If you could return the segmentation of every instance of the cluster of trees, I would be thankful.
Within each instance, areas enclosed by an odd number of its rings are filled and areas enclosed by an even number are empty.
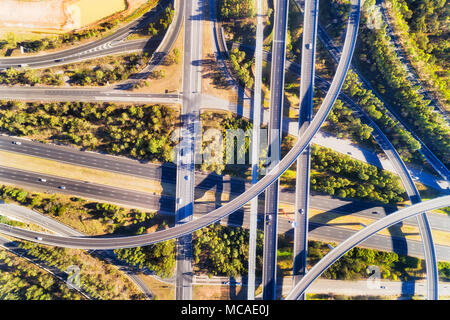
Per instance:
[[[361,63],[367,64],[370,61],[372,72],[368,75],[371,80],[376,82],[380,91],[393,105],[401,116],[415,131],[418,135],[428,146],[446,165],[450,165],[450,129],[447,123],[439,113],[434,112],[433,108],[429,106],[429,101],[424,100],[423,96],[417,92],[418,88],[413,87],[407,77],[407,73],[403,68],[394,50],[390,47],[389,38],[386,32],[386,25],[381,29],[362,27],[360,34],[360,38],[364,45],[359,47],[360,51],[359,58]]]
[[[323,26],[327,26],[331,23],[333,24],[333,28],[326,28],[332,38],[337,38],[341,36],[345,30],[346,26],[346,22],[350,11],[350,1],[344,0],[330,0],[328,1],[321,1],[320,6],[325,9],[319,11],[319,21]]]
[[[398,177],[391,173],[361,161],[355,160],[346,155],[335,152],[327,148],[312,145],[311,168],[319,172],[313,172],[311,179],[311,186],[312,190],[323,192],[343,198],[349,197],[367,199],[375,201],[380,201],[384,203],[394,203],[404,201],[403,195],[404,191],[401,185]]]
[[[118,57],[108,58],[106,62],[104,60],[96,65],[88,64],[80,69],[78,69],[76,64],[65,66],[64,72],[56,72],[52,69],[37,70],[26,68],[17,69],[11,68],[0,71],[0,84],[13,85],[18,84],[34,86],[39,84],[55,86],[60,86],[64,84],[64,74],[68,75],[69,79],[68,83],[72,85],[89,86],[103,86],[107,84],[128,79],[130,75],[138,72],[142,67],[146,65],[150,59],[147,52],[143,54],[129,54]]]
[[[173,19],[174,15],[174,11],[172,3],[170,6],[165,9],[165,11],[160,13],[160,16],[158,21],[150,23],[148,26],[147,33],[148,35],[155,36],[161,31],[162,31],[166,30],[171,23]]]
[[[249,167],[249,155],[250,139],[246,137],[244,145],[239,146],[227,142],[226,130],[242,130],[244,133],[251,130],[253,124],[241,117],[236,117],[229,113],[224,113],[204,112],[201,115],[203,133],[202,150],[203,154],[208,154],[207,158],[205,157],[200,169],[204,171],[215,172],[218,174],[224,173],[239,176],[245,176],[244,173]],[[241,157],[245,160],[245,164],[241,164],[231,163],[227,166],[228,161],[227,157],[232,157],[234,154],[234,160]],[[222,134],[222,142],[214,135],[208,136],[209,129],[218,129]]]
[[[446,262],[438,262],[438,268],[439,276],[441,281],[450,281],[450,263]]]
[[[445,7],[446,1],[444,0],[437,1],[423,0],[391,0],[391,7],[395,28],[404,44],[404,47],[409,56],[412,63],[419,72],[424,80],[433,87],[439,98],[443,94],[446,103],[450,103],[450,96],[448,72],[450,65],[450,41],[448,40],[449,30],[448,26],[449,10]]]
[[[140,269],[148,269],[155,273],[159,276],[165,278],[171,277],[173,274],[175,266],[175,239],[166,241],[143,247],[130,248],[124,249],[116,249],[114,252],[118,258],[128,264]],[[149,216],[142,212],[136,212],[136,209],[133,214],[136,222],[144,222]],[[141,234],[145,232],[145,228],[140,227],[134,234]],[[107,206],[108,215],[111,215],[111,211],[112,205],[107,205],[103,204],[102,207]],[[168,225],[164,222],[157,227],[161,230],[166,228]],[[153,214],[149,218],[153,218]]]
[[[255,15],[254,0],[221,0],[219,5],[220,11],[220,15],[223,20],[229,20],[246,18],[250,18]]]
[[[10,68],[0,72],[0,84],[9,85],[24,84],[32,86],[39,84],[55,86],[59,86],[63,84],[63,76],[52,72],[48,69],[41,71],[37,71],[33,69],[18,69]]]
[[[251,89],[253,87],[254,81],[251,71],[253,60],[246,60],[246,56],[245,52],[240,51],[236,48],[230,51],[230,60],[232,69],[242,86],[246,87]]]
[[[379,267],[381,272],[382,279],[401,280],[407,281],[409,277],[417,277],[423,275],[422,260],[414,257],[399,255],[395,253],[355,247],[347,253],[323,273],[322,277],[329,279],[356,280],[366,278],[371,275],[368,272],[368,267],[374,265]],[[308,263],[314,264],[327,254],[329,250],[328,246],[324,243],[316,241],[310,241],[308,252]]]
[[[175,111],[166,106],[152,105],[154,106],[142,105],[120,106],[111,103],[95,104],[79,102],[73,103],[69,102],[61,103],[27,103],[10,101],[0,103],[0,130],[16,135],[25,136],[38,134],[43,141],[53,140],[77,145],[88,149],[105,151],[109,153],[129,156],[137,159],[148,160],[171,161],[174,143],[169,138],[175,127],[174,120],[176,116]]]
[[[369,140],[372,141],[371,136],[373,128],[366,124],[362,123],[360,118],[353,115],[353,111],[349,108],[344,105],[342,101],[338,99],[335,103],[332,110],[327,118],[327,122],[332,132],[336,132],[338,138],[349,138],[352,140],[360,142]]]
[[[119,232],[126,231],[126,233],[131,233],[129,232],[140,234],[146,232],[151,225],[151,220],[156,217],[156,212],[146,212],[136,209],[126,210],[123,208],[116,205],[104,203],[93,203],[89,206],[91,214],[103,220],[103,222],[110,226],[109,231],[110,233]]]
[[[147,64],[149,60],[148,53],[146,52],[143,54],[132,54],[121,57],[121,59],[113,59],[111,64],[99,64],[93,68],[91,67],[71,72],[70,83],[83,86],[92,85],[101,86],[121,80],[127,80],[130,75],[138,72],[139,69]]]
[[[66,284],[56,281],[52,275],[32,264],[8,254],[6,250],[0,250],[0,300],[58,300],[62,299],[67,300],[79,300],[84,298],[77,292],[69,289]]]
[[[132,284],[127,278],[111,265],[107,264],[99,264],[96,258],[88,257],[82,258],[83,252],[79,250],[43,246],[28,242],[20,242],[19,247],[25,250],[27,254],[35,258],[49,266],[54,266],[63,271],[74,265],[80,267],[80,288],[90,296],[97,299],[107,300],[124,298],[129,299],[134,299],[142,296],[135,289],[131,289]],[[94,263],[90,259],[96,260]]]
[[[210,274],[217,275],[235,276],[247,273],[248,263],[248,243],[249,235],[248,231],[242,228],[232,227],[225,227],[218,224],[214,224],[210,226],[196,231],[193,235],[193,251],[194,261],[201,270],[206,271]],[[258,233],[257,244],[257,256],[260,258],[262,254],[263,233]]]
[[[114,250],[117,257],[127,263],[140,269],[146,268],[154,272],[159,276],[164,278],[171,277],[173,274],[175,266],[175,240],[169,240],[167,241],[143,247],[124,249],[118,249]]]
[[[18,188],[6,185],[2,185],[0,188],[0,194],[2,199],[10,199],[15,201],[19,203],[24,206],[39,210],[56,217],[60,217],[67,213],[70,208],[69,204],[53,196],[43,198],[38,194],[30,193],[23,189]]]
[[[389,112],[384,105],[382,101],[379,100],[371,90],[367,90],[363,88],[361,83],[358,79],[358,77],[353,71],[349,70],[348,75],[345,82],[344,81],[343,89],[371,118],[383,131],[399,153],[404,161],[410,161],[414,159],[419,160],[421,159],[416,151],[420,148],[420,143],[407,131],[403,129],[399,122],[392,119]]]
[[[180,51],[178,48],[174,48],[165,58],[163,62],[164,65],[169,66],[175,64],[179,64],[180,60]]]

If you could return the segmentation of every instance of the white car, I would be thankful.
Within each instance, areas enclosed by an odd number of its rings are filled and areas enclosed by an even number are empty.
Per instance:
[[[36,240],[41,241],[43,240],[43,238],[38,236],[38,237],[35,238]]]
[[[13,141],[12,144],[19,145],[21,145],[21,142],[17,141]]]
[[[302,208],[298,210],[299,214],[304,214],[304,209]]]
[[[307,43],[305,46],[306,49],[309,50],[312,48],[312,44],[311,43]]]
[[[39,181],[42,182],[47,182],[47,180],[43,178],[39,178]]]
[[[57,188],[64,190],[67,188],[64,186],[60,186]]]

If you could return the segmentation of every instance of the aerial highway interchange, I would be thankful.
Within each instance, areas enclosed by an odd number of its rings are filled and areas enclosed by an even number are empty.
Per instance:
[[[449,196],[420,203],[420,196],[408,170],[393,146],[373,121],[373,136],[391,161],[413,205],[392,213],[395,209],[377,208],[376,222],[358,232],[346,233],[342,243],[311,270],[306,271],[307,236],[317,237],[316,230],[308,230],[308,211],[309,207],[332,206],[339,211],[339,201],[309,195],[309,144],[326,119],[337,98],[342,98],[340,91],[351,63],[357,37],[361,6],[360,0],[352,0],[343,50],[336,49],[318,22],[318,0],[305,0],[304,31],[301,70],[299,130],[297,142],[281,160],[280,148],[285,71],[293,65],[286,60],[286,42],[288,1],[276,1],[274,35],[271,56],[271,94],[269,116],[269,140],[271,144],[271,163],[267,174],[251,185],[244,183],[230,181],[226,191],[236,194],[233,199],[219,207],[195,202],[195,190],[202,187],[208,189],[223,178],[209,176],[193,171],[196,146],[194,128],[198,124],[202,98],[206,101],[214,100],[203,97],[201,90],[201,64],[191,63],[201,59],[204,0],[187,3],[175,0],[175,18],[158,48],[164,55],[170,51],[184,21],[183,90],[176,94],[138,94],[109,88],[82,90],[72,89],[28,88],[0,88],[2,99],[40,100],[45,99],[56,101],[63,100],[109,101],[114,100],[153,103],[181,104],[181,122],[186,134],[182,137],[178,166],[168,165],[163,174],[158,166],[151,167],[126,159],[75,150],[58,146],[40,146],[35,142],[24,141],[15,147],[13,137],[0,137],[0,149],[128,174],[175,183],[175,197],[132,192],[85,182],[81,183],[50,176],[46,177],[49,189],[127,205],[175,213],[176,226],[165,230],[143,235],[118,237],[90,237],[71,234],[49,235],[0,224],[0,232],[14,237],[44,244],[64,247],[102,250],[142,246],[177,238],[177,299],[192,299],[192,232],[228,217],[228,224],[233,225],[235,219],[243,225],[254,229],[256,215],[252,216],[244,206],[250,202],[258,207],[254,200],[265,191],[265,205],[263,210],[255,209],[259,213],[264,212],[262,223],[264,227],[263,299],[276,299],[276,269],[277,236],[280,231],[294,231],[294,280],[293,289],[286,299],[300,299],[309,285],[329,266],[352,247],[373,236],[380,230],[410,217],[417,216],[417,223],[409,219],[408,223],[419,226],[425,254],[415,253],[426,260],[428,299],[438,299],[437,257],[448,256],[448,248],[433,244],[431,229],[446,229],[445,224],[424,212],[450,205]],[[99,56],[140,50],[154,44],[141,41],[123,41],[133,29],[146,22],[159,7],[104,39],[54,54],[33,57],[0,59],[0,68],[26,64],[38,68],[74,62]],[[317,78],[314,73],[316,37],[322,41],[339,64],[330,85],[319,78],[319,87],[327,92],[318,111],[312,116],[312,92]],[[47,187],[37,183],[40,174],[0,167],[0,180],[43,189]],[[278,178],[297,160],[297,188],[294,194],[281,191]],[[432,166],[446,181],[449,177],[448,170],[421,140],[421,151]],[[295,228],[278,217],[280,201],[295,202]],[[356,202],[353,211],[363,215],[373,214],[374,210]],[[160,54],[156,60],[135,78],[143,77],[162,61]],[[257,42],[256,53],[262,59],[261,47]],[[408,241],[408,253],[414,250]],[[66,190],[57,190],[63,184]],[[236,211],[244,216],[238,218]],[[161,1],[162,6],[169,1]],[[260,108],[255,103],[252,108]]]

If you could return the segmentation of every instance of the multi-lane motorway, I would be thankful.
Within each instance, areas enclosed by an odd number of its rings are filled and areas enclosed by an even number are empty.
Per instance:
[[[186,2],[185,9],[185,27],[183,73],[183,101],[181,111],[181,119],[180,142],[178,146],[176,185],[175,221],[177,226],[193,220],[194,213],[195,165],[196,143],[200,119],[199,98],[201,94],[201,63],[194,63],[201,60],[202,56],[203,12],[203,0],[194,0]],[[177,238],[176,285],[176,300],[192,300],[192,280],[193,274],[192,257],[192,234]]]
[[[257,6],[256,42],[255,47],[255,75],[252,117],[253,131],[251,145],[251,156],[252,182],[253,184],[257,183],[259,176],[260,134],[262,99],[262,62],[264,28],[263,19],[263,0],[256,0]],[[254,300],[255,296],[255,280],[256,258],[257,236],[258,197],[255,197],[250,203],[249,244],[248,269],[247,296],[248,300]]]
[[[294,284],[298,282],[306,272],[308,240],[308,219],[309,207],[310,185],[310,170],[311,150],[309,145],[304,152],[297,158],[297,165],[295,211],[294,245],[293,250],[294,259],[293,266],[293,278]],[[306,0],[303,28],[302,59],[300,88],[299,129],[299,137],[309,125],[313,114],[313,103],[315,64],[316,36],[319,0]]]
[[[269,149],[270,156],[267,170],[272,170],[278,165],[281,154],[281,142],[284,94],[284,85],[285,75],[284,68],[286,57],[286,43],[289,1],[287,0],[280,0],[275,3],[274,27],[272,45],[273,58],[271,66],[270,93],[270,109],[268,135]],[[264,300],[272,300],[276,299],[277,247],[277,234],[279,203],[279,180],[276,180],[266,188],[265,197],[265,214],[264,237],[263,262],[263,274],[262,283]]]

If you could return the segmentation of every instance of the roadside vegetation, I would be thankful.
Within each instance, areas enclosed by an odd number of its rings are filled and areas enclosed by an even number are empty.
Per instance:
[[[85,298],[74,290],[70,290],[65,282],[61,282],[52,275],[33,264],[4,249],[0,249],[0,300],[80,300]]]
[[[214,275],[225,275],[231,277],[247,274],[248,264],[248,248],[249,232],[245,229],[237,227],[225,227],[218,224],[213,225],[200,229],[193,234],[193,254],[195,265],[199,272],[205,272]],[[263,237],[263,232],[258,232],[257,239],[257,265],[262,266],[262,261]]]
[[[114,250],[118,258],[139,269],[146,269],[163,278],[171,278],[175,269],[175,240],[169,240],[167,241],[143,247],[124,249],[118,249]]]
[[[393,174],[385,170],[380,169],[372,165],[353,159],[349,156],[338,153],[328,148],[312,145],[311,167],[313,171],[311,177],[311,188],[316,191],[321,192],[341,198],[358,198],[373,201],[379,201],[383,203],[396,203],[404,201],[404,190],[401,186],[399,178]]]
[[[45,69],[37,69],[21,68],[17,69],[11,68],[0,71],[0,84],[11,85],[20,85],[37,86],[41,85],[54,86],[70,85],[73,86],[103,86],[126,80],[131,76],[146,66],[150,59],[148,51],[141,54],[136,53],[99,58],[90,61],[71,64],[58,67],[53,67]]]
[[[350,70],[343,86],[344,92],[350,96],[362,109],[383,131],[404,161],[409,162],[416,162],[423,163],[424,159],[417,151],[421,147],[419,142],[412,136],[410,132],[406,131],[397,120],[393,120],[388,111],[381,100],[377,98],[372,91],[364,89],[356,74]]]
[[[448,125],[441,115],[433,110],[429,105],[429,101],[424,100],[423,96],[417,93],[417,88],[413,87],[407,77],[407,73],[402,67],[397,55],[390,45],[385,26],[381,28],[371,28],[367,27],[367,16],[363,14],[359,37],[360,44],[357,51],[357,57],[359,65],[371,65],[370,69],[365,68],[361,68],[362,73],[374,84],[374,86],[389,103],[391,103],[401,117],[414,129],[416,133],[441,160],[445,165],[449,166],[450,152],[450,129]],[[375,1],[366,1],[364,5],[366,7],[373,5]]]
[[[253,17],[255,14],[254,1],[250,0],[220,0],[219,5],[220,17],[224,20],[229,20],[249,18]]]
[[[246,53],[236,48],[230,51],[230,60],[233,72],[237,78],[241,86],[251,89],[253,88],[254,80],[253,75],[251,72],[251,67],[253,63],[253,59],[246,59]]]
[[[448,111],[450,107],[449,71],[450,65],[450,54],[449,29],[448,22],[450,15],[448,8],[448,3],[444,0],[439,1],[421,0],[389,0],[389,12],[393,22],[393,26],[410,61],[421,77],[421,81],[425,82],[439,100],[439,101]]]
[[[80,270],[79,276],[81,289],[95,299],[108,300],[128,300],[143,299],[143,295],[138,290],[132,282],[120,271],[115,267],[81,250],[75,249],[59,248],[35,244],[30,242],[20,241],[18,246],[23,249],[30,255],[47,265],[56,267],[60,270],[70,270],[69,267],[73,266],[77,266]]]
[[[135,105],[127,106],[108,103],[90,103],[76,102],[54,103],[38,103],[6,102],[2,101],[0,105],[0,130],[13,135],[30,137],[43,142],[57,142],[75,145],[88,150],[95,150],[117,155],[123,155],[142,160],[153,161],[171,161],[174,143],[169,138],[176,126],[177,112],[167,106],[153,105]]]

